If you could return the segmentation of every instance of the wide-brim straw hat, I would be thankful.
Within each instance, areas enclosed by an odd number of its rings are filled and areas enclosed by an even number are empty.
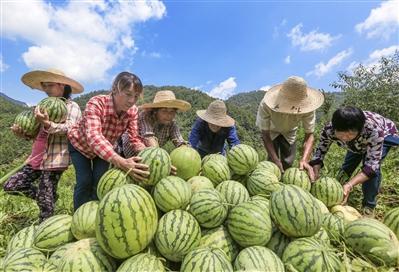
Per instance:
[[[147,103],[140,106],[141,109],[162,108],[175,108],[183,112],[187,111],[191,108],[191,104],[183,100],[176,99],[175,95],[172,91],[168,90],[163,90],[156,93],[152,103]]]
[[[211,103],[210,104],[206,110],[198,110],[196,113],[199,117],[209,123],[222,127],[229,127],[234,126],[235,122],[235,120],[229,116],[227,114],[227,110],[224,102],[220,100],[216,100]]]
[[[43,91],[41,83],[44,82],[49,82],[65,84],[70,86],[73,94],[82,93],[84,89],[82,85],[78,82],[66,76],[62,71],[55,69],[49,69],[45,71],[43,70],[35,70],[27,73],[23,75],[21,79],[23,83],[33,89],[37,89]]]
[[[276,112],[292,114],[300,114],[312,112],[318,108],[323,104],[324,100],[324,96],[322,92],[313,88],[307,86],[306,82],[303,78],[295,76],[290,76],[284,83],[276,85],[271,88],[267,91],[265,95],[264,100],[267,106],[272,110]]]

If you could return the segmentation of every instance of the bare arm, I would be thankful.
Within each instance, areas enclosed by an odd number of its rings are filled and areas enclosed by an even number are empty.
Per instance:
[[[302,158],[301,158],[299,167],[302,171],[304,168],[307,172],[311,181],[315,181],[315,177],[314,172],[312,166],[310,166],[308,162],[310,159],[314,142],[314,137],[313,133],[306,133],[305,136],[303,146],[303,153]]]
[[[268,154],[273,162],[280,168],[281,172],[284,172],[284,170],[281,162],[274,148],[272,140],[270,135],[270,131],[268,130],[262,130],[261,134],[263,142],[263,143]]]

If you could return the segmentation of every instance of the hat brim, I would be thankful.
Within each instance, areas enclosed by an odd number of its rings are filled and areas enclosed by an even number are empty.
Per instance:
[[[222,118],[216,119],[206,113],[206,110],[198,110],[196,113],[198,117],[209,123],[222,127],[230,127],[235,125],[235,120],[229,116],[227,114],[226,116]]]
[[[301,101],[296,101],[292,100],[279,96],[279,92],[284,84],[280,84],[274,86],[267,91],[264,97],[264,100],[267,106],[272,110],[276,112],[292,114],[301,114],[308,113],[314,111],[320,107],[324,102],[324,94],[320,91],[313,88],[307,87],[307,96]]]
[[[140,109],[161,108],[175,108],[183,112],[185,112],[191,109],[191,104],[183,100],[175,99],[173,100],[165,100],[160,102],[152,103],[147,103],[139,106]]]
[[[52,82],[64,84],[71,86],[72,92],[74,94],[82,93],[84,89],[82,85],[78,82],[68,77],[46,71],[35,70],[27,73],[22,76],[21,81],[26,85],[32,88],[33,89],[37,89],[43,91],[44,91],[41,84],[43,82]]]

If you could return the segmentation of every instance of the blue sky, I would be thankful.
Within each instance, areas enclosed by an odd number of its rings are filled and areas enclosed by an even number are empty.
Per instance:
[[[113,77],[118,73],[126,70],[137,74],[145,84],[161,85],[176,85],[199,89],[215,97],[224,99],[237,93],[267,88],[282,81],[292,74],[304,77],[310,86],[333,91],[329,84],[336,80],[338,71],[349,71],[358,64],[374,65],[381,56],[387,56],[399,49],[399,0],[383,1],[138,1],[30,1],[2,0],[1,5],[1,43],[0,90],[13,98],[32,104],[45,97],[44,93],[31,90],[20,82],[20,78],[24,73],[34,69],[58,68],[83,84],[86,92],[110,87]]]

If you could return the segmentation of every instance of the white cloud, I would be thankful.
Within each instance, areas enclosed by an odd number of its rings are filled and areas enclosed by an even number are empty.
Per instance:
[[[314,75],[320,78],[321,77],[329,72],[335,67],[339,65],[353,53],[353,51],[350,47],[349,49],[341,51],[329,60],[326,64],[323,62],[316,64],[314,70],[309,72],[306,74],[307,76],[312,75]]]
[[[272,87],[270,85],[266,85],[258,89],[263,91],[267,91]]]
[[[287,20],[284,18],[280,23],[279,25],[275,26],[274,25],[273,36],[272,35],[273,39],[277,39],[279,37],[280,33],[280,29],[284,27],[287,23]]]
[[[347,68],[348,71],[351,71],[361,64],[367,68],[370,68],[379,64],[380,59],[383,57],[387,57],[391,56],[397,51],[399,51],[399,45],[394,45],[389,47],[375,50],[369,54],[369,56],[366,60],[359,62],[355,62],[357,61],[352,62]]]
[[[331,46],[333,41],[341,37],[341,35],[333,36],[327,33],[321,33],[314,30],[306,34],[302,33],[302,29],[303,25],[300,23],[291,29],[291,30],[287,35],[287,37],[291,38],[291,42],[293,46],[299,46],[302,51],[322,50]]]
[[[9,65],[8,65],[3,61],[3,57],[4,56],[0,55],[0,72],[2,72],[6,71],[9,67]]]
[[[234,94],[234,91],[237,86],[237,84],[235,81],[235,77],[230,77],[224,81],[221,82],[215,87],[210,91],[207,93],[212,97],[223,99],[226,99]]]
[[[144,50],[143,52],[142,50],[142,55],[143,57],[154,58],[161,58],[161,53],[157,52],[148,52]]]
[[[290,56],[289,55],[284,59],[284,63],[289,64],[290,64],[291,60]]]
[[[30,69],[46,69],[51,67],[61,69],[73,78],[85,82],[93,82],[106,79],[108,71],[116,65],[123,58],[130,58],[138,49],[135,44],[132,28],[135,23],[144,22],[150,19],[159,19],[167,13],[163,2],[150,0],[138,1],[115,1],[111,2],[102,0],[94,1],[70,1],[62,6],[54,6],[44,1],[10,1],[2,4],[1,16],[3,21],[2,32],[5,37],[15,40],[22,39],[32,44],[22,55],[22,59]]]
[[[398,35],[399,29],[399,1],[395,0],[391,0],[389,1],[383,1],[378,8],[372,9],[367,19],[361,23],[357,24],[354,29],[360,33],[366,33],[367,38],[377,38],[381,37],[387,39],[393,34]]]

